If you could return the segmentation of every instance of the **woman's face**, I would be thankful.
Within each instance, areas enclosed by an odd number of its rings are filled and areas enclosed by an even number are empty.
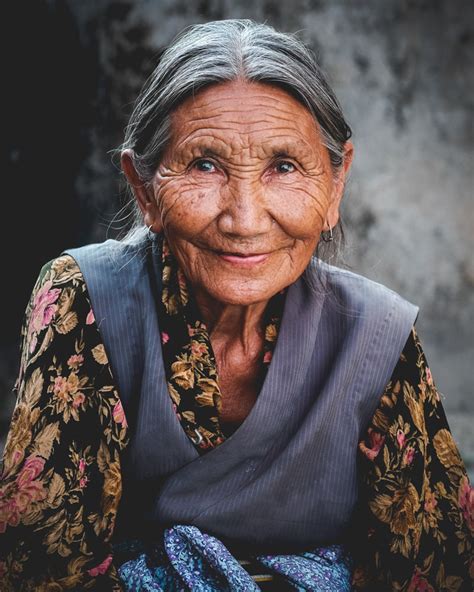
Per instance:
[[[163,228],[169,244],[195,291],[224,303],[246,305],[265,301],[297,279],[308,264],[323,231],[336,224],[345,175],[350,165],[352,146],[346,145],[346,165],[336,177],[332,170],[327,149],[323,145],[318,126],[311,114],[294,98],[279,88],[266,84],[235,81],[206,88],[182,103],[172,115],[171,139],[148,191],[148,206],[142,206],[146,222],[157,233]]]

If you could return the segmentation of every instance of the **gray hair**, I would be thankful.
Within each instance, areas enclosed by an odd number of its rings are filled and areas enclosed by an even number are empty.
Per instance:
[[[230,19],[193,25],[184,29],[171,43],[161,56],[158,64],[144,86],[135,103],[125,134],[124,142],[119,150],[131,149],[135,168],[143,183],[148,183],[154,176],[170,137],[170,117],[173,111],[188,97],[200,90],[213,84],[242,79],[251,82],[263,82],[280,87],[297,99],[312,113],[319,125],[334,172],[342,165],[344,144],[351,136],[351,130],[344,118],[340,105],[322,72],[312,51],[293,34],[283,33],[266,24],[256,23],[248,19]],[[139,208],[134,204],[134,228],[143,224]]]

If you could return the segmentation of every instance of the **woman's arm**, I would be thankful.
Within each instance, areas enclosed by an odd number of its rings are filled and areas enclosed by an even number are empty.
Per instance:
[[[26,313],[23,327],[20,369],[16,384],[17,400],[5,449],[0,486],[0,586],[1,591],[46,590],[121,590],[111,554],[110,542],[121,493],[120,454],[128,439],[126,421],[80,270],[71,256],[63,256],[44,266],[34,288]]]
[[[358,540],[354,546],[361,554],[359,567],[353,572],[356,589],[439,592],[444,591],[472,591],[472,530],[474,526],[474,493],[449,428],[441,402],[417,336],[414,329],[364,439],[360,444],[362,481],[358,532],[365,532],[364,540]]]

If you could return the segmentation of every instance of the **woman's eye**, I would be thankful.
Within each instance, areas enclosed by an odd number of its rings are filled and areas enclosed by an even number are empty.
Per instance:
[[[279,161],[275,166],[276,170],[280,173],[284,173],[283,174],[292,172],[296,170],[294,165],[291,162],[287,161]]]
[[[215,169],[215,165],[209,160],[203,159],[196,161],[193,166],[199,170],[199,171],[206,172],[211,172]]]

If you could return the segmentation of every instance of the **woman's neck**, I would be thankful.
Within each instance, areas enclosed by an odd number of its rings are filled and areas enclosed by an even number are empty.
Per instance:
[[[196,302],[206,326],[213,345],[219,343],[240,343],[244,351],[253,351],[256,338],[260,341],[263,335],[263,318],[268,301],[249,305],[239,305],[223,303],[215,300],[207,294],[199,292],[195,294]]]

